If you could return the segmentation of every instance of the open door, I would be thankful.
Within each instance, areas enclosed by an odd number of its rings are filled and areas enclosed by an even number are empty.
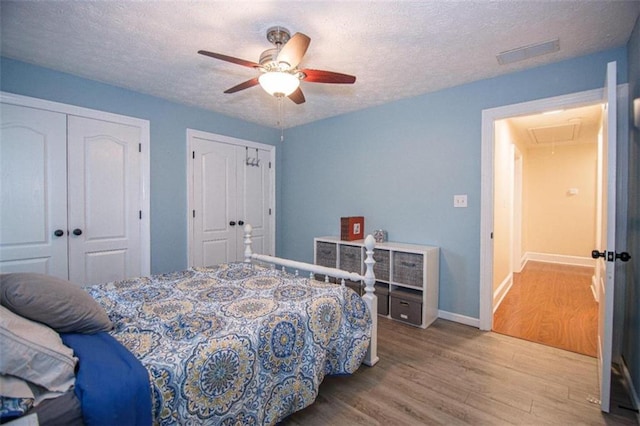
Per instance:
[[[599,304],[598,331],[598,354],[601,410],[609,413],[610,405],[613,321],[614,294],[616,249],[615,240],[616,212],[616,192],[617,114],[617,101],[616,62],[608,63],[603,96],[604,108],[602,131],[602,147],[601,152],[603,169],[600,175],[602,182],[601,225],[601,240],[602,247],[598,247],[592,252],[592,256],[597,259],[596,272],[596,278],[597,296]]]

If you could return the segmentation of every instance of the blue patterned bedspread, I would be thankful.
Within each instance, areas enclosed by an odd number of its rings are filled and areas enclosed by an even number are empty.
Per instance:
[[[89,293],[106,308],[115,325],[112,335],[138,357],[149,372],[151,384],[155,422],[161,424],[271,425],[312,403],[316,398],[319,386],[325,375],[352,373],[360,366],[370,342],[371,318],[362,298],[348,288],[307,279],[253,265],[237,263],[210,268],[196,268],[177,273],[109,283],[89,288]]]

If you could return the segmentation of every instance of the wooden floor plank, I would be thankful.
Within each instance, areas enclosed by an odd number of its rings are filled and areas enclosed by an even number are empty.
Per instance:
[[[373,367],[362,366],[354,375],[343,377],[325,377],[315,404],[283,420],[281,426],[304,425],[501,425],[505,424],[527,425],[550,424],[636,425],[634,414],[613,404],[613,414],[601,414],[598,405],[590,401],[598,392],[596,359],[590,357],[471,327],[440,319],[425,330],[379,317],[378,349],[379,363]]]
[[[575,266],[529,261],[520,273],[513,273],[513,285],[496,311],[493,320],[493,330],[500,333],[595,357],[597,353],[597,338],[598,306],[594,299],[591,289],[592,267]]]

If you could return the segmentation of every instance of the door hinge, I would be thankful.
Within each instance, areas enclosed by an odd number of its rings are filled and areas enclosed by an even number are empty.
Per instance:
[[[143,152],[142,151],[142,145],[143,144],[139,143],[139,153]]]
[[[194,209],[192,212],[193,219],[194,218],[196,217],[196,213]]]
[[[195,159],[195,151],[192,151],[192,159]]]
[[[271,162],[269,162],[269,169],[271,169]]]
[[[493,232],[491,232],[490,237],[492,240],[493,238]]]
[[[142,212],[140,209],[139,214],[139,218],[141,221],[142,217]]]
[[[267,214],[271,215],[272,213],[272,209],[271,208],[267,209],[269,210],[269,213]]]

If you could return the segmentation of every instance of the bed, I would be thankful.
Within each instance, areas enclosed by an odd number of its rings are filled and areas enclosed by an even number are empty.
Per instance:
[[[312,403],[325,376],[351,374],[363,363],[372,366],[377,362],[377,304],[374,292],[373,257],[373,237],[367,238],[365,270],[363,275],[253,253],[251,249],[251,226],[245,226],[245,261],[206,268],[194,268],[174,273],[108,283],[86,288],[86,294],[106,312],[113,328],[96,332],[63,330],[59,333],[65,346],[73,348],[73,356],[79,358],[73,392],[79,399],[85,424],[222,424],[271,425]],[[343,284],[347,280],[364,280],[367,293],[361,297]],[[328,283],[329,276],[342,280],[342,286]],[[325,282],[313,280],[314,273],[326,276]],[[56,397],[40,405],[56,407]],[[46,324],[52,319],[34,318],[37,323]],[[127,352],[122,354],[110,345],[124,348]],[[306,277],[300,276],[301,270],[310,273]],[[119,373],[109,366],[118,364]],[[115,354],[116,361],[104,359]],[[115,401],[104,402],[115,395]]]

